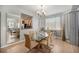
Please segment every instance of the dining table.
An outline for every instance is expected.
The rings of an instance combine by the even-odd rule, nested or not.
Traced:
[[[47,32],[39,32],[41,33],[34,34],[32,38],[32,40],[37,42],[38,44],[32,49],[35,49],[41,52],[45,52],[43,53],[47,52],[47,53],[51,51],[50,47],[48,45],[48,36]],[[47,44],[43,44],[42,41],[47,41]]]

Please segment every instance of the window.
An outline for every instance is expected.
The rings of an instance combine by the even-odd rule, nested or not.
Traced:
[[[47,18],[46,21],[46,29],[49,28],[51,30],[60,30],[61,26],[60,28],[60,17],[55,17],[51,18]]]

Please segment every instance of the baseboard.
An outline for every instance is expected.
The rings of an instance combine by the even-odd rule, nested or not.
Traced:
[[[3,48],[16,44],[23,42],[25,40],[20,40],[20,41],[10,44],[0,47]]]

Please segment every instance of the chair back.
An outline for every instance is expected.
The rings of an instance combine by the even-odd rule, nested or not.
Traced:
[[[31,49],[31,39],[29,35],[28,34],[24,34],[25,38],[25,46],[30,49]]]
[[[48,44],[49,46],[51,42],[52,44],[52,36],[53,36],[52,32],[48,32]]]

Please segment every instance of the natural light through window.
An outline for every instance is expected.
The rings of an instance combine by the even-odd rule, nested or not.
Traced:
[[[47,18],[46,21],[46,29],[55,30],[60,30],[60,17],[54,17],[52,18]]]

